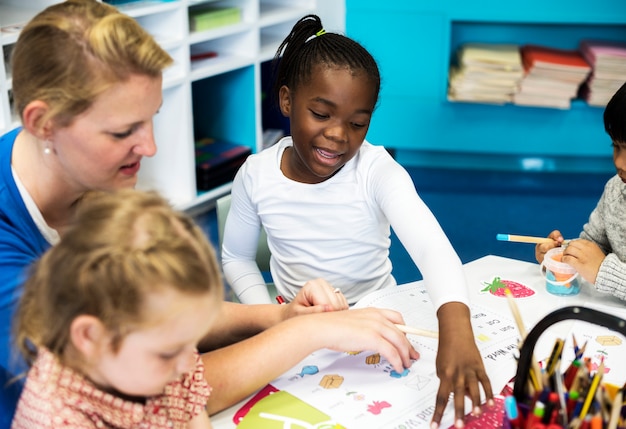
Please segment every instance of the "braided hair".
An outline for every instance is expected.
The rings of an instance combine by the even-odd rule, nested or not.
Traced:
[[[320,18],[316,15],[311,14],[303,17],[295,24],[290,33],[283,41],[277,50],[273,62],[273,68],[275,77],[273,91],[274,101],[278,100],[280,88],[284,85],[295,91],[301,85],[310,81],[314,67],[320,65],[331,67],[348,68],[352,73],[364,71],[374,86],[375,99],[377,102],[381,80],[377,63],[370,53],[361,45],[355,41],[341,34],[325,32]]]

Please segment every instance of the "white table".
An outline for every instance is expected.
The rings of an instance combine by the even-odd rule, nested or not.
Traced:
[[[536,293],[529,297],[515,300],[528,330],[547,314],[558,308],[574,305],[581,305],[590,306],[599,305],[601,310],[615,314],[621,317],[626,317],[626,303],[614,297],[596,292],[591,285],[584,283],[580,294],[573,296],[557,296],[549,294],[545,289],[545,280],[541,274],[538,264],[490,255],[464,265],[471,303],[487,308],[492,308],[512,318],[509,311],[507,301],[481,291],[484,287],[483,282],[491,281],[494,276],[519,282],[533,289]],[[212,424],[215,429],[232,429],[236,427],[232,420],[234,414],[249,398],[211,417]],[[493,384],[496,378],[509,378],[515,374],[515,368],[511,367],[503,370],[501,366],[496,369],[507,374],[499,374],[489,373]],[[564,322],[552,327],[558,332],[568,331],[568,322]],[[486,361],[486,366],[488,373],[490,369]]]

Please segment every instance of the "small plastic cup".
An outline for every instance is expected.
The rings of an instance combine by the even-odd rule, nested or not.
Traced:
[[[564,247],[556,247],[547,252],[541,265],[541,271],[546,280],[546,288],[549,293],[556,295],[575,295],[579,293],[581,288],[580,281],[578,277],[578,273],[573,267],[568,264],[561,262]]]

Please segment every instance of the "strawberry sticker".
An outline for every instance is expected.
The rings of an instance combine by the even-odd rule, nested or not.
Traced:
[[[517,282],[509,280],[504,280],[499,277],[494,277],[491,282],[482,282],[486,287],[480,291],[483,292],[488,292],[495,296],[502,297],[506,297],[505,290],[508,288],[514,298],[520,298],[532,296],[535,292],[530,288]]]

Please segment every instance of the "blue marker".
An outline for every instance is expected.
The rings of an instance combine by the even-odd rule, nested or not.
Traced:
[[[519,429],[520,427],[519,412],[516,401],[515,397],[511,395],[507,395],[504,400],[504,409],[508,420],[509,420],[512,429]]]

